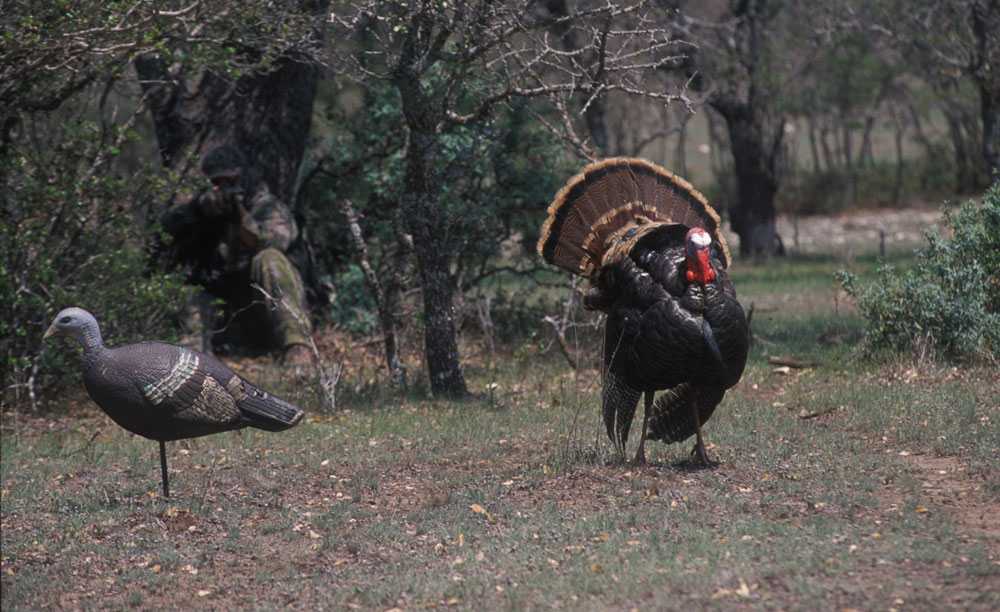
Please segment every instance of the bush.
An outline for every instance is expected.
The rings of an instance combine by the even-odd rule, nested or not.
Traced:
[[[953,237],[948,241],[935,231],[926,232],[929,244],[918,252],[916,268],[901,276],[889,265],[882,263],[879,269],[880,280],[865,287],[859,286],[855,275],[840,270],[838,277],[845,290],[856,299],[866,323],[866,342],[870,348],[895,352],[912,352],[918,361],[933,360],[938,356],[955,361],[996,361],[1000,355],[1000,180],[984,194],[980,204],[970,200],[955,212],[945,212],[946,222],[953,230]]]
[[[61,390],[76,379],[80,366],[76,343],[51,342],[43,348],[42,335],[60,309],[75,305],[88,309],[100,320],[103,335],[112,345],[142,339],[173,339],[176,319],[190,289],[184,286],[182,275],[165,269],[150,258],[148,244],[157,238],[149,228],[150,204],[158,196],[160,183],[154,168],[144,167],[126,179],[121,178],[121,167],[111,164],[99,165],[79,154],[93,131],[93,123],[83,121],[46,131],[43,118],[30,124],[41,133],[59,138],[51,153],[29,146],[21,146],[5,161],[4,194],[10,196],[0,210],[0,375],[5,405],[14,405]],[[104,150],[105,160],[114,158],[116,151]]]
[[[330,307],[329,314],[333,323],[343,330],[354,334],[367,335],[372,333],[377,323],[374,301],[368,291],[362,270],[357,264],[348,264],[335,279],[336,296]]]
[[[526,101],[509,104],[483,134],[465,126],[441,134],[442,163],[450,165],[449,178],[437,202],[446,220],[440,228],[453,262],[451,279],[458,295],[477,296],[492,289],[498,276],[528,278],[545,269],[533,250],[551,198],[579,168],[579,162],[569,158],[549,132],[538,123]],[[377,313],[359,268],[354,263],[353,242],[336,201],[349,200],[358,214],[371,262],[386,292],[398,278],[404,292],[417,284],[414,256],[405,242],[398,201],[405,175],[406,130],[398,94],[389,87],[361,90],[363,103],[356,108],[342,108],[340,98],[328,108],[328,115],[339,128],[300,185],[299,202],[306,211],[311,240],[325,247],[317,254],[324,272],[332,277],[338,293],[330,309],[331,320],[345,331],[368,335],[378,327]],[[496,332],[505,338],[510,328],[523,329],[521,322],[530,316],[515,311],[530,306],[504,293],[493,302],[494,312],[512,314],[497,323]],[[506,327],[515,317],[519,322]]]

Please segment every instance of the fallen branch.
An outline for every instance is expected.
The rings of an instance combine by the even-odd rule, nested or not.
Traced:
[[[768,356],[768,363],[778,366],[785,366],[798,369],[818,366],[820,362],[812,360],[797,360],[792,358],[780,356]]]
[[[803,412],[799,414],[799,418],[805,420],[813,419],[822,416],[835,412],[838,408],[832,406],[825,409],[810,413]]]

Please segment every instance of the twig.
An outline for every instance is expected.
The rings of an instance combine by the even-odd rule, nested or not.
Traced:
[[[405,384],[406,374],[399,352],[394,314],[376,274],[370,262],[367,246],[364,241],[357,213],[349,200],[345,199],[341,204],[341,209],[347,219],[350,230],[358,256],[359,264],[369,289],[375,301],[382,329],[389,372],[390,386],[397,387]]]
[[[755,312],[755,303],[751,302],[746,318],[747,320],[748,335],[751,343],[755,343],[759,342],[766,345],[774,345],[774,343],[764,339],[755,333],[752,327],[753,316]]]
[[[204,506],[205,501],[209,488],[212,484],[212,480],[214,476],[217,464],[218,457],[217,453],[213,453],[212,461],[208,475],[207,475],[205,484],[203,488],[202,494],[198,504],[198,511],[200,512]]]
[[[488,353],[491,360],[495,352],[494,337],[494,325],[492,320],[490,304],[491,306],[492,296],[485,295],[476,301],[476,309],[480,324],[486,338]]]
[[[264,295],[268,302],[276,307],[282,307],[294,316],[315,357],[320,383],[326,404],[331,411],[336,410],[336,388],[342,373],[342,365],[338,364],[330,367],[329,372],[311,334],[306,332],[309,328],[302,312],[288,304],[283,296],[280,300],[272,296],[262,287],[256,283],[252,283],[252,287]]]
[[[102,433],[101,429],[96,430],[90,438],[82,447],[72,451],[69,451],[63,454],[63,457],[67,457],[81,452],[85,452],[92,444],[97,437]]]
[[[571,353],[562,329],[560,327],[560,322],[555,319],[555,317],[549,315],[542,318],[543,322],[548,323],[552,327],[558,344],[562,353],[565,357],[571,367],[575,369],[577,365]],[[563,329],[566,328],[564,324]]]
[[[32,409],[32,413],[34,416],[38,416],[38,410],[34,384],[39,366],[40,359],[36,357],[33,361],[30,375],[27,382],[28,392]]]
[[[804,413],[799,415],[799,418],[805,420],[813,419],[828,414],[835,412],[838,408],[831,406],[825,409],[810,413]]]

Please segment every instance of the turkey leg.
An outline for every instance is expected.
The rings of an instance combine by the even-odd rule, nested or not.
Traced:
[[[692,393],[692,401],[693,415],[696,428],[696,446],[692,451],[704,465],[710,467],[714,465],[710,460],[704,445],[701,429],[699,406],[700,391],[696,387]]]
[[[644,444],[646,440],[648,423],[653,402],[654,395],[654,391],[646,391],[645,396],[644,417],[639,445],[637,452],[634,458],[634,463],[638,465],[644,465],[647,463],[644,450]]]
[[[164,498],[169,498],[169,490],[168,481],[167,464],[165,448],[165,442],[161,440],[159,441],[160,461]]]

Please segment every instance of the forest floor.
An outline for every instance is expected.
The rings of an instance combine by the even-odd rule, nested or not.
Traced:
[[[305,407],[309,415],[297,428],[277,434],[248,430],[168,444],[172,498],[161,498],[156,444],[115,427],[79,389],[51,402],[40,416],[6,406],[2,416],[2,609],[317,609],[828,610],[1000,610],[1000,375],[994,370],[910,362],[875,363],[860,358],[856,341],[861,322],[831,276],[846,264],[863,278],[873,278],[881,229],[887,234],[887,256],[905,266],[934,212],[916,211],[799,221],[799,256],[733,268],[734,283],[744,305],[754,304],[754,343],[746,372],[704,428],[709,450],[719,466],[705,470],[690,461],[691,442],[647,445],[648,466],[636,466],[614,453],[599,416],[598,332],[584,322],[568,330],[573,368],[552,344],[550,327],[492,351],[472,329],[462,343],[465,371],[474,400],[434,400],[418,382],[402,393],[387,390],[378,344],[324,330],[319,341],[326,362],[344,364],[336,411],[326,408],[310,375],[293,376],[268,358],[226,360],[245,376]],[[408,339],[410,380],[422,376],[418,346]]]

